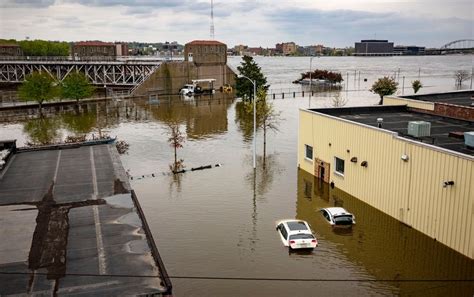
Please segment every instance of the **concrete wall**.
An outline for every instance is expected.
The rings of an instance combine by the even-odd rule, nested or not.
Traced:
[[[372,127],[301,109],[300,113],[298,143],[298,164],[300,168],[314,175],[317,158],[330,164],[330,179],[336,187],[359,199],[467,256],[474,259],[474,215],[474,157],[464,155],[401,138],[395,132],[381,131]],[[335,157],[345,160],[345,171],[343,176],[334,173],[335,165]],[[305,159],[305,144],[313,146],[313,161]],[[443,188],[443,181],[455,180],[455,185]],[[400,159],[403,154],[409,155],[408,163]],[[361,167],[361,161],[367,161],[368,167]],[[357,163],[350,162],[352,157],[357,157]]]
[[[191,62],[172,62],[161,64],[159,68],[141,85],[135,90],[134,95],[163,94],[178,94],[179,90],[186,84],[191,83],[191,80],[196,79],[204,79],[213,78],[217,80],[214,85],[215,89],[219,89],[222,85],[226,84],[235,85],[235,73],[226,65],[197,66]]]

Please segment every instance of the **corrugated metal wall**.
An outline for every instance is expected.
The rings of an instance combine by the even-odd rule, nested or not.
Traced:
[[[300,115],[300,123],[298,147],[298,163],[301,168],[310,173],[314,173],[314,163],[304,159],[304,144],[313,145],[313,157],[331,163],[330,180],[334,182],[335,186],[437,240],[469,257],[474,259],[474,158],[464,157],[448,153],[397,137],[395,133],[386,132],[323,115],[301,110]],[[345,160],[345,168],[344,177],[334,174],[335,165],[334,156]],[[454,180],[455,186],[443,187],[443,181]],[[400,157],[405,154],[410,157],[406,163]],[[361,167],[361,161],[367,161],[368,167]],[[350,161],[352,157],[357,157],[357,164]]]

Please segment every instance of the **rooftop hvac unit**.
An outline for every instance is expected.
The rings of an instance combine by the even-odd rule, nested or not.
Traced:
[[[416,137],[421,137],[430,136],[431,123],[430,122],[420,121],[410,121],[408,124],[408,135],[410,135]]]
[[[464,133],[465,145],[470,147],[474,148],[474,132],[472,131],[470,132],[466,132]]]

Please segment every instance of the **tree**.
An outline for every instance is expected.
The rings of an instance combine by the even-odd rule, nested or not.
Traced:
[[[240,66],[237,67],[237,69],[241,75],[245,76],[252,80],[256,82],[257,89],[261,87],[266,91],[268,90],[269,86],[266,78],[261,71],[261,69],[251,56],[244,56]],[[236,94],[238,97],[251,98],[253,97],[253,91],[254,85],[246,78],[236,76]]]
[[[168,139],[168,143],[169,141],[170,145],[174,150],[174,163],[170,165],[170,168],[173,173],[177,173],[181,171],[184,167],[183,162],[185,161],[182,159],[178,160],[177,157],[177,149],[183,147],[183,144],[185,140],[185,138],[180,130],[180,127],[178,123],[169,123],[168,125],[170,137]]]
[[[68,75],[61,83],[61,93],[63,98],[74,99],[79,106],[79,100],[90,97],[94,93],[95,89],[91,84],[87,77],[83,73],[79,72],[73,72]]]
[[[470,78],[468,71],[464,70],[458,70],[454,73],[455,83],[457,87],[461,87],[462,83]]]
[[[25,56],[69,56],[69,44],[66,42],[62,42],[39,40],[23,40],[18,42]]]
[[[412,87],[415,94],[420,90],[423,86],[420,80],[416,80],[412,82]]]
[[[58,91],[57,86],[55,81],[49,74],[42,72],[34,72],[26,76],[24,83],[20,86],[19,91],[19,96],[21,100],[26,101],[33,99],[39,104],[39,110],[41,116],[42,114],[42,104],[53,99],[57,95]]]
[[[397,89],[398,85],[398,84],[393,77],[382,77],[384,78],[380,78],[374,83],[369,91],[370,91],[379,95],[380,97],[379,105],[383,105],[383,97],[387,95],[391,95],[395,93]]]
[[[275,110],[273,104],[266,100],[267,95],[266,90],[262,87],[260,87],[257,92],[256,113],[257,127],[263,130],[263,156],[264,160],[263,164],[265,167],[266,147],[266,138],[268,130],[279,131],[278,126],[281,119],[281,113]],[[248,100],[245,104],[245,111],[248,116],[253,115],[253,103]]]
[[[345,106],[348,102],[348,99],[343,97],[342,97],[340,92],[338,92],[332,99],[332,107],[336,108]]]

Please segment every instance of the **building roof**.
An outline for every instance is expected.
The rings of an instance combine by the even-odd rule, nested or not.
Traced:
[[[80,42],[75,42],[74,45],[77,46],[115,46],[113,45],[115,44],[106,42],[98,41],[82,41]]]
[[[130,185],[116,152],[107,145],[99,145],[61,150],[51,149],[18,153],[12,158],[0,181],[0,216],[2,220],[0,231],[4,240],[0,241],[0,272],[0,295],[11,295],[42,294],[47,290],[59,295],[75,294],[85,296],[110,296],[127,295],[152,296],[169,295],[172,285],[167,279],[166,271],[160,259],[142,210],[134,193],[129,191]],[[120,274],[127,274],[135,277],[120,277]],[[42,275],[33,273],[36,268]]]
[[[195,40],[185,44],[188,45],[227,45],[223,43],[215,40]]]
[[[309,109],[312,111],[329,115],[354,122],[363,124],[374,127],[378,127],[377,119],[382,117],[383,121],[381,129],[396,132],[400,136],[406,138],[472,156],[474,156],[474,149],[467,148],[462,137],[464,132],[474,131],[474,122],[447,118],[439,116],[413,111],[408,107],[404,105],[402,106],[379,106],[339,108]],[[418,138],[408,135],[408,121],[425,121],[431,123],[431,136]]]
[[[466,106],[473,106],[474,102],[474,90],[469,90],[465,91],[458,91],[454,92],[438,93],[418,95],[405,96],[399,97],[402,98],[424,101],[432,102],[437,103],[445,103]]]

